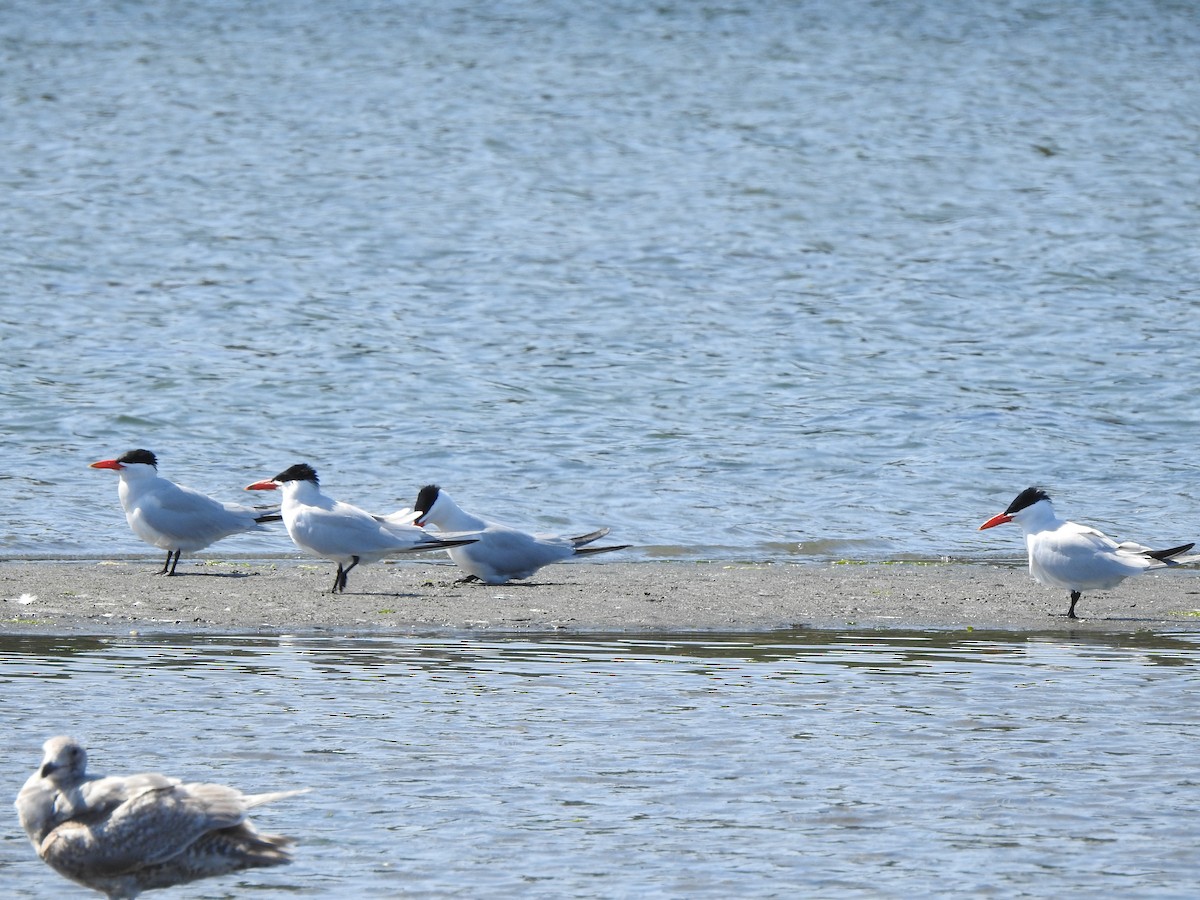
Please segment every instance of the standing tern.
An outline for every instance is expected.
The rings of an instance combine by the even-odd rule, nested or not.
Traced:
[[[458,566],[470,573],[463,581],[477,580],[492,585],[504,584],[511,580],[528,578],[545,565],[574,557],[626,549],[629,545],[594,547],[584,546],[608,534],[609,528],[604,528],[576,537],[529,534],[508,526],[487,520],[461,510],[446,491],[435,485],[427,485],[420,490],[415,506],[418,527],[431,524],[443,531],[478,533],[478,542],[449,550],[449,555]]]
[[[91,463],[90,468],[115,470],[119,476],[119,497],[131,529],[141,540],[168,552],[160,574],[173,576],[182,552],[196,552],[227,536],[245,532],[267,531],[261,525],[281,518],[277,509],[266,512],[216,500],[206,495],[158,476],[156,455],[147,449],[135,449],[115,458]]]
[[[1025,535],[1031,577],[1041,584],[1066,589],[1071,593],[1067,618],[1076,619],[1075,608],[1083,590],[1104,590],[1114,587],[1126,578],[1149,570],[1175,566],[1193,559],[1175,559],[1195,547],[1194,542],[1158,551],[1132,542],[1118,543],[1094,528],[1058,519],[1046,491],[1031,486],[1020,493],[1003,513],[994,516],[979,526],[979,531],[1014,521]]]
[[[290,537],[299,548],[313,555],[335,561],[338,566],[332,592],[344,592],[349,571],[361,562],[370,563],[391,555],[452,548],[475,542],[475,536],[441,538],[409,523],[413,517],[411,511],[400,511],[385,517],[375,516],[357,507],[329,498],[320,492],[317,473],[310,465],[302,463],[292,466],[273,478],[249,485],[245,490],[274,490],[281,487],[283,494],[282,517]]]
[[[247,816],[250,809],[305,791],[301,790],[251,795],[221,784],[189,783],[155,773],[105,777],[87,773],[87,755],[82,745],[70,737],[60,736],[45,741],[43,763],[21,788],[15,803],[20,821],[39,857],[64,877],[107,895],[110,900],[136,897],[141,891],[172,886],[248,869],[291,863],[290,837],[259,833]]]

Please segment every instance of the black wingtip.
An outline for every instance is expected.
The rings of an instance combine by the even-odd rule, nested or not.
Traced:
[[[1191,550],[1195,546],[1194,542],[1164,550],[1156,551],[1151,551],[1146,554],[1149,557],[1161,561],[1166,561],[1171,559],[1176,556],[1183,554]]]
[[[588,546],[576,548],[575,553],[576,556],[585,556],[627,549],[634,545],[613,545],[615,546],[592,547]]]

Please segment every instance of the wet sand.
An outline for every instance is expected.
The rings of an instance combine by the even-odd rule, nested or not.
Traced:
[[[174,578],[155,575],[160,562],[153,559],[0,562],[0,632],[91,634],[178,631],[225,633],[260,632],[421,632],[453,630],[618,632],[757,631],[791,628],[999,629],[1021,631],[1200,630],[1200,571],[1184,569],[1132,578],[1113,591],[1084,594],[1077,621],[1066,620],[1067,592],[1036,585],[1022,565],[963,563],[786,564],[679,561],[647,562],[593,561],[547,567],[531,580],[498,587],[456,583],[461,571],[448,563],[420,560],[359,566],[351,574],[347,593],[332,596],[333,565],[302,559],[212,559],[182,560]]]

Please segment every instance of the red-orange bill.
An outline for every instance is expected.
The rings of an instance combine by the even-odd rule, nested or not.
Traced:
[[[982,530],[994,527],[1003,524],[1008,523],[1012,521],[1012,516],[1004,513],[1001,513],[989,519],[980,526],[978,530]]]

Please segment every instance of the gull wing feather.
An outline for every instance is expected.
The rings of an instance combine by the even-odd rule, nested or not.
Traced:
[[[238,791],[218,785],[194,784],[151,788],[135,794],[107,814],[80,815],[54,831],[45,842],[43,858],[57,868],[103,877],[124,873],[133,868],[155,865],[175,857],[207,832],[236,826],[245,819],[245,810]]]

